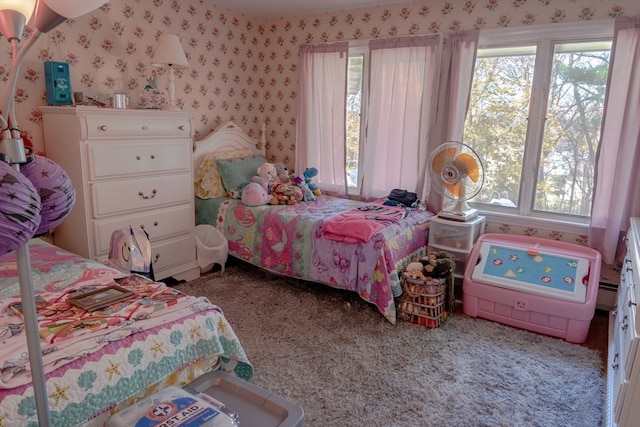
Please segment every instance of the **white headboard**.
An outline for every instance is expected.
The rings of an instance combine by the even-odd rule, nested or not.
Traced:
[[[263,123],[261,130],[261,135],[260,139],[251,138],[239,127],[232,121],[230,121],[220,128],[212,132],[202,139],[194,143],[194,153],[193,157],[194,165],[194,171],[197,170],[204,154],[210,152],[221,152],[243,150],[248,148],[253,150],[254,154],[266,156],[266,125]]]

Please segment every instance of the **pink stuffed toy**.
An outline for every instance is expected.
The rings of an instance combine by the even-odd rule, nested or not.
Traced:
[[[270,185],[277,176],[277,171],[275,167],[272,163],[263,163],[257,170],[258,175],[252,177],[252,182],[245,186],[242,190],[241,200],[244,205],[251,206],[257,206],[269,204],[270,200],[269,191]]]

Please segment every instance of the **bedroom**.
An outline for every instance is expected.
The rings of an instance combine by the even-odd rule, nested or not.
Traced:
[[[634,16],[639,12],[637,2],[601,2],[583,5],[573,1],[517,2],[473,2],[475,11],[455,2],[392,3],[384,7],[372,6],[354,11],[340,11],[288,18],[254,18],[249,14],[235,13],[210,1],[179,2],[166,0],[150,2],[124,1],[110,2],[84,19],[62,24],[46,37],[42,37],[25,59],[18,79],[15,100],[21,129],[38,152],[45,153],[41,107],[45,92],[43,60],[69,62],[72,91],[108,95],[124,91],[133,107],[137,105],[149,78],[155,75],[160,89],[166,89],[167,71],[149,66],[158,33],[173,32],[180,36],[190,67],[176,72],[176,100],[186,110],[194,112],[194,140],[199,140],[231,119],[252,137],[259,137],[262,122],[267,124],[267,152],[269,161],[286,163],[290,170],[294,169],[299,57],[296,46],[304,40],[323,41],[349,40],[357,33],[365,40],[373,29],[380,34],[430,34],[434,28],[468,30],[477,27],[476,18],[484,18],[483,28],[489,29],[507,25],[510,29],[522,27],[525,15],[533,15],[526,24],[548,24],[559,20],[566,22],[605,20],[617,15]],[[584,224],[571,225],[566,221],[547,221],[498,213],[488,218],[487,230],[523,234],[529,233],[581,243],[588,233]],[[7,58],[0,61],[6,77],[10,65]],[[419,11],[424,5],[429,13]]]
[[[322,40],[324,32],[335,38],[338,31],[350,34],[358,25],[349,22],[349,16],[371,15],[372,19],[362,26],[365,33],[377,26],[383,35],[398,27],[398,34],[409,34],[408,21],[421,21],[419,33],[426,33],[427,23],[448,29],[454,21],[463,29],[471,29],[478,10],[486,10],[484,3],[479,2],[475,13],[468,13],[455,3],[451,13],[444,13],[445,2],[420,2],[390,5],[384,8],[373,6],[354,11],[335,11],[336,25],[332,24],[331,13],[263,19],[237,13],[208,2],[194,1],[190,2],[166,1],[111,1],[104,9],[90,14],[91,18],[63,24],[45,38],[24,62],[16,96],[21,127],[38,150],[45,153],[45,144],[42,127],[42,115],[38,107],[44,104],[44,83],[42,63],[45,59],[70,62],[72,91],[110,94],[119,90],[127,93],[132,103],[136,103],[153,71],[149,64],[157,32],[170,31],[180,35],[191,68],[179,72],[176,81],[176,97],[185,110],[194,111],[195,139],[200,139],[232,119],[253,137],[259,137],[262,121],[267,123],[267,152],[270,160],[284,162],[292,168],[295,155],[297,68],[298,58],[292,36]],[[570,1],[528,2],[486,2],[495,6],[490,15],[511,17],[517,23],[528,11],[536,15],[536,24],[550,23],[557,10],[566,22],[579,21],[585,5]],[[547,222],[531,227],[531,222],[498,220],[488,222],[488,230],[525,234],[532,228],[541,236],[562,235],[566,241],[584,241],[585,227],[549,226]],[[598,2],[587,6],[592,13],[591,20],[608,19],[613,12],[636,17],[639,8],[635,1],[621,3]],[[166,71],[156,70],[159,87],[166,84]],[[419,19],[418,8],[427,5],[431,12]],[[404,6],[410,8],[409,19],[403,11]],[[486,28],[498,26],[489,19]]]

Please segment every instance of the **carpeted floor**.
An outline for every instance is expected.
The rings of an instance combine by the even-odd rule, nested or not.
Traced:
[[[605,390],[601,358],[597,351],[557,339],[458,314],[453,315],[439,328],[430,330],[404,321],[393,326],[371,306],[352,293],[289,279],[265,277],[264,273],[248,265],[236,263],[223,272],[214,272],[192,282],[175,286],[188,294],[205,296],[222,308],[240,339],[255,370],[253,382],[304,407],[307,427],[356,426],[423,426],[427,427],[464,426],[545,426],[589,427],[599,425],[605,401]]]

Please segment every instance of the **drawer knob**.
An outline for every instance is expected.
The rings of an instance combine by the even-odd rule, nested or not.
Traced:
[[[160,256],[160,255],[161,254],[157,253],[154,258],[152,262],[152,263],[156,263],[158,260]]]
[[[628,327],[628,319],[626,315],[625,315],[622,320],[620,326],[623,331],[627,331],[626,330]]]
[[[150,157],[152,160],[155,159],[155,155],[151,154],[153,155],[150,155]]]
[[[147,125],[144,125],[140,128],[145,131],[149,129]]]
[[[147,196],[141,191],[138,192],[138,194],[141,198],[146,199],[150,199],[154,198],[157,193],[157,190],[153,188],[151,196]]]
[[[617,370],[619,366],[619,361],[618,363],[619,355],[620,354],[616,353],[613,359],[612,366],[611,364],[612,369]]]
[[[103,131],[107,131],[108,127],[106,125],[102,125],[98,128]]]
[[[183,125],[181,125],[177,128],[182,131],[183,130],[185,130],[185,126]]]
[[[136,160],[141,160],[141,157],[138,155],[136,155]]]
[[[634,302],[630,300],[628,302],[628,306],[631,307],[637,306],[637,303]]]

